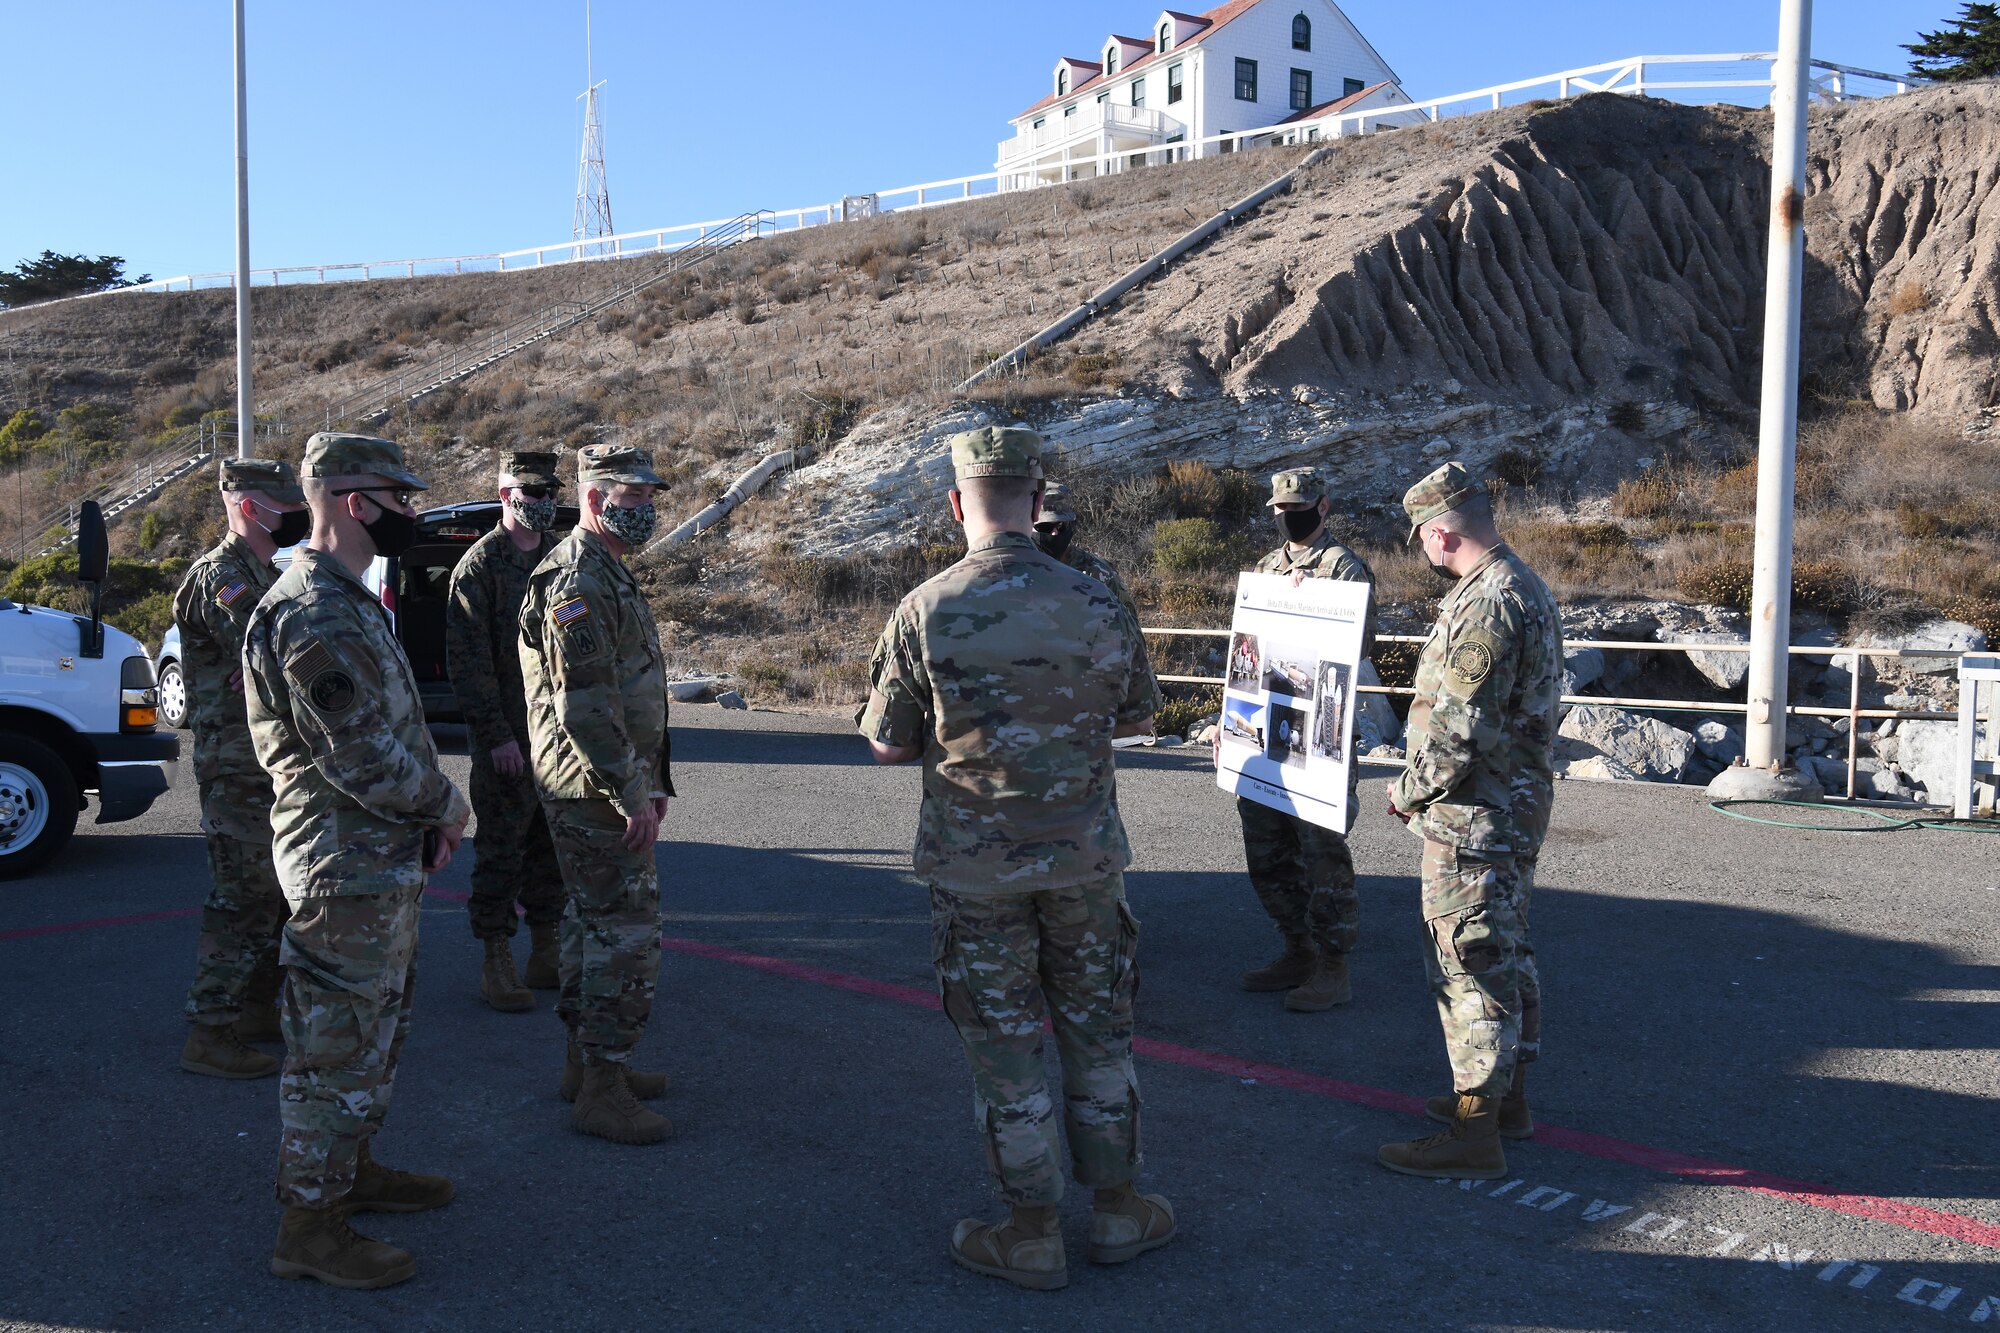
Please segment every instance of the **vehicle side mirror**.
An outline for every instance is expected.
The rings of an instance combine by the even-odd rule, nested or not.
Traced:
[[[108,566],[108,539],[105,524],[98,501],[83,502],[78,515],[77,544],[79,563],[78,581],[96,584],[104,582]]]
[[[91,613],[89,621],[79,625],[80,640],[79,655],[86,658],[102,658],[104,641],[101,610],[102,590],[108,567],[108,541],[105,523],[97,501],[85,501],[80,508],[78,516],[77,543],[79,567],[78,578],[91,586]]]

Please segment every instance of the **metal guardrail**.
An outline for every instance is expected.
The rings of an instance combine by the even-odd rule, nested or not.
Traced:
[[[1956,658],[1961,655],[1943,649],[1901,649],[1857,646],[1793,646],[1788,649],[1791,656],[1857,659],[1850,674],[1850,701],[1847,709],[1787,704],[1786,716],[1848,718],[1847,799],[1856,799],[1859,722],[1865,720],[1961,721],[1961,712],[1861,707],[1859,658],[1916,659]],[[1748,714],[1748,702],[1679,700],[1637,697],[1564,695],[1559,702],[1570,705],[1619,707],[1647,711]],[[1713,642],[1667,642],[1565,639],[1563,647],[1623,651],[1701,653],[1749,653],[1749,643]],[[1233,630],[1142,626],[1142,633],[1162,637],[1201,637],[1229,639]],[[1227,678],[1163,674],[1155,676],[1159,682],[1225,687]],[[1414,687],[1356,685],[1356,693],[1414,697]],[[1421,645],[1429,640],[1427,635],[1378,634],[1375,641]]]
[[[1637,56],[1442,97],[1323,118],[1319,121],[1238,131],[1174,145],[1070,159],[1071,168],[1108,162],[1115,169],[1135,155],[1150,163],[1203,155],[1207,148],[1229,151],[1278,138],[1301,141],[1317,130],[1322,138],[1367,132],[1372,122],[1417,111],[1428,119],[1444,119],[1447,108],[1470,105],[1480,110],[1503,106],[1537,89],[1561,99],[1600,91],[1636,95],[1658,92],[1770,90],[1771,78],[1663,80],[1648,77],[1649,67],[1772,62],[1773,53]],[[285,285],[501,271],[664,253],[700,244],[734,219],[717,219],[483,254],[306,265],[251,270],[251,284]],[[1016,164],[1005,169],[873,191],[877,201],[906,198],[904,204],[881,203],[882,213],[925,209],[1001,192],[1008,177],[1028,174],[1029,168]],[[1850,80],[1880,81],[1898,94],[1923,81],[1822,60],[1813,60],[1815,92],[1832,101],[1859,97]],[[234,287],[233,271],[185,274],[60,300],[86,300],[123,294]],[[840,200],[771,211],[772,231],[780,232],[841,221],[844,215]],[[952,198],[933,197],[954,190]]]

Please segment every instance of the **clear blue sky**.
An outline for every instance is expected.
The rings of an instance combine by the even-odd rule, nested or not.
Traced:
[[[704,4],[650,0],[595,0],[597,77],[610,80],[604,100],[613,219],[622,231],[808,204],[858,192],[990,170],[1009,118],[1044,93],[1056,56],[1092,54],[1107,32],[1145,32],[1161,0],[834,0]],[[253,263],[256,267],[482,252],[562,241],[570,234],[584,78],[583,0],[249,2]],[[0,83],[0,268],[46,249],[126,256],[131,271],[163,276],[232,266],[231,8],[227,0],[46,0],[7,6],[8,73]],[[1677,0],[1653,5],[1598,1],[1350,0],[1345,9],[1420,98],[1635,54],[1773,50],[1778,0]],[[1907,69],[1899,44],[1959,13],[1956,0],[1817,0],[1814,54],[1864,68]]]

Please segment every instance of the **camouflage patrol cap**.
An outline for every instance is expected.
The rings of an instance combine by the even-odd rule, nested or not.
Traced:
[[[602,444],[585,447],[579,452],[578,483],[607,481],[635,485],[666,485],[665,480],[654,470],[650,453],[634,446]]]
[[[959,480],[999,477],[1011,477],[1041,479],[1044,475],[1041,463],[1043,440],[1036,432],[1018,427],[984,427],[956,435],[950,440],[953,469]]]
[[[302,476],[319,479],[352,476],[376,475],[414,490],[428,490],[427,484],[406,466],[402,445],[390,440],[342,432],[318,432],[310,437],[305,448],[301,469]]]
[[[1411,521],[1410,533],[1405,542],[1413,541],[1420,526],[1441,515],[1458,508],[1475,499],[1485,500],[1485,488],[1457,461],[1449,461],[1416,483],[1405,493],[1402,504]]]
[[[1039,511],[1034,521],[1038,524],[1053,524],[1072,523],[1076,521],[1076,515],[1070,504],[1066,488],[1062,483],[1052,482],[1045,486]]]
[[[250,459],[224,459],[219,468],[219,489],[223,492],[258,492],[282,503],[303,503],[305,498],[292,465],[284,460]]]
[[[511,451],[504,455],[500,473],[502,485],[531,485],[556,486],[560,484],[557,469],[558,456],[553,452]]]
[[[1306,467],[1277,472],[1271,479],[1272,493],[1266,507],[1274,507],[1283,503],[1313,504],[1326,495],[1325,485],[1316,468]]]

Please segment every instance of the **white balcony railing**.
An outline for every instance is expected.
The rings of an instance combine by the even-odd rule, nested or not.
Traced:
[[[1182,123],[1157,110],[1118,105],[1105,102],[1080,106],[1073,115],[1049,116],[1042,125],[1025,127],[1011,139],[999,144],[998,161],[1004,163],[1107,133],[1127,138],[1142,138],[1150,142],[1158,142],[1185,129]]]

